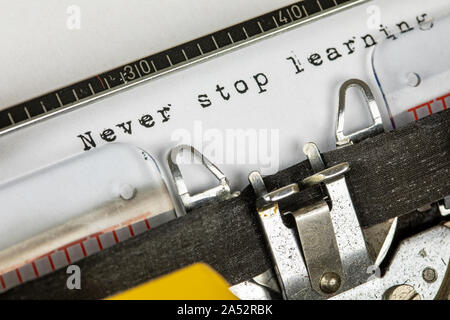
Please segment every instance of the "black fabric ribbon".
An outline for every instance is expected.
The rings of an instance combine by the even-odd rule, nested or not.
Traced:
[[[103,298],[196,262],[205,262],[212,266],[232,284],[247,280],[269,269],[273,265],[257,218],[254,190],[249,185],[238,197],[197,209],[187,215],[86,258],[76,263],[81,269],[82,290],[70,290],[66,288],[67,275],[64,269],[14,288],[0,296],[4,299],[38,299]],[[435,202],[450,194],[450,109],[420,120],[396,131],[380,134],[357,144],[322,154],[325,164],[329,167],[345,161],[350,164],[350,171],[345,176],[361,226],[366,228],[395,217],[410,213],[430,203]],[[264,179],[269,191],[301,180],[313,173],[309,164],[305,161]],[[323,197],[321,190],[312,188],[303,191],[281,206],[286,209]]]

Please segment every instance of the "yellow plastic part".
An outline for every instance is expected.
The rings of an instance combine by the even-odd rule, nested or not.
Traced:
[[[202,263],[198,263],[172,273],[129,290],[107,298],[109,300],[238,300],[229,290],[229,286],[223,277],[218,274],[214,269],[207,265]]]

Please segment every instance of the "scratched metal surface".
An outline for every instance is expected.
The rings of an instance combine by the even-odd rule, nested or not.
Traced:
[[[146,232],[83,260],[78,263],[82,271],[82,290],[67,290],[65,284],[68,277],[64,269],[11,290],[0,296],[4,299],[45,299],[102,298],[201,260],[211,265],[233,285],[260,274],[272,266],[258,221],[254,203],[253,191],[248,186],[239,197],[198,209],[188,215],[171,222],[150,232]],[[331,165],[344,161],[350,162],[350,172],[346,175],[352,198],[361,224],[367,227],[398,215],[404,215],[450,194],[450,109],[420,120],[404,128],[368,139],[355,145],[323,154],[326,164]],[[268,191],[296,182],[312,174],[308,162],[302,162],[275,175],[266,177],[265,181]],[[317,190],[302,191],[296,201],[303,202],[322,196]]]

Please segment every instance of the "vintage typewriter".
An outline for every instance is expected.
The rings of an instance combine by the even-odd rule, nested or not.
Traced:
[[[294,299],[449,300],[450,226],[450,110],[450,3],[446,1],[305,0],[292,3],[283,1],[241,12],[242,18],[227,25],[236,10],[224,11],[224,20],[200,19],[195,30],[193,17],[175,18],[170,29],[152,30],[159,49],[145,57],[38,96],[16,99],[18,103],[1,105],[0,113],[0,201],[2,205],[0,231],[0,298],[7,299],[201,299],[290,300]],[[83,29],[83,6],[69,6],[67,28]],[[219,8],[196,9],[198,15],[220,17]],[[193,38],[174,37],[180,29],[192,28]],[[179,12],[201,4],[200,0],[179,8]],[[175,17],[176,9],[165,3]],[[201,26],[209,20],[210,29]]]

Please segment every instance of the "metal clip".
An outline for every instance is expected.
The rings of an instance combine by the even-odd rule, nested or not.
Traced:
[[[192,146],[185,145],[181,145],[171,149],[168,158],[168,164],[179,196],[187,213],[193,209],[209,203],[213,201],[220,201],[228,199],[236,195],[231,193],[228,180],[225,175],[221,172],[219,168],[215,165],[202,154]],[[219,181],[219,185],[215,187],[194,195],[190,195],[187,188],[177,162],[178,155],[184,150],[189,150],[193,156],[201,159],[202,163]]]
[[[289,228],[284,224],[283,217],[278,206],[278,201],[287,198],[300,191],[299,184],[292,184],[270,192],[267,191],[261,176],[258,172],[252,172],[248,177],[257,195],[256,206],[275,264],[275,268],[283,294],[286,299],[306,299],[326,297],[338,291],[344,278],[338,248],[332,223],[330,219],[328,204],[323,200],[310,206],[301,208],[292,213],[296,221],[301,248],[295,230]],[[309,187],[321,183],[334,181],[349,169],[348,164],[344,163],[324,170],[312,176],[305,179],[301,182],[301,187]]]
[[[345,277],[342,269],[342,265],[336,240],[333,225],[330,216],[330,210],[328,205],[323,199],[313,204],[299,209],[292,213],[295,219],[298,232],[304,257],[305,258],[311,285],[314,290],[320,294],[325,295],[334,294],[341,288],[343,280]]]
[[[344,175],[349,169],[349,163],[341,163],[326,170],[319,152],[315,144],[310,143],[304,146],[304,151],[308,157],[313,168],[317,173],[302,180],[300,184],[292,184],[270,192],[267,191],[261,175],[257,172],[252,172],[249,176],[249,180],[254,189],[257,196],[256,204],[259,217],[275,263],[275,267],[283,294],[288,299],[298,299],[323,298],[364,283],[370,275],[366,273],[371,264],[360,225],[346,184]],[[278,206],[278,201],[300,192],[300,186],[305,189],[320,184],[324,184],[328,192],[331,204],[331,209],[324,198],[313,204],[288,213],[294,216],[296,223],[298,235],[284,224],[283,218]]]
[[[262,177],[259,172],[255,171],[249,174],[249,180],[254,190],[257,197],[257,210],[275,265],[275,269],[284,299],[297,299],[306,298],[304,294],[309,285],[309,281],[305,264],[297,243],[296,236],[292,229],[287,228],[284,224],[277,202],[272,200],[280,200],[293,194],[298,191],[298,186],[292,186],[288,189],[284,188],[268,193]]]
[[[323,181],[325,188],[330,199],[331,207],[329,214],[332,224],[342,266],[343,272],[342,285],[340,289],[345,290],[357,286],[366,281],[369,275],[367,271],[371,263],[360,224],[359,223],[347,185],[344,174],[350,168],[348,163],[343,163],[332,168],[341,166],[341,170],[336,172],[332,177]],[[322,173],[325,167],[318,149],[314,143],[308,143],[303,149],[309,160],[314,170],[323,170],[311,177],[313,177]],[[330,264],[324,263],[330,267],[332,267],[330,258]],[[310,180],[311,178],[303,180]],[[334,272],[338,275],[340,273]]]
[[[339,99],[338,114],[336,126],[336,145],[339,147],[358,142],[376,134],[383,132],[382,118],[381,117],[378,106],[375,100],[372,92],[367,84],[361,80],[357,79],[350,79],[341,86],[339,93]],[[348,135],[344,135],[344,117],[346,96],[346,92],[351,87],[357,87],[362,92],[368,107],[373,122],[369,127],[359,130]]]
[[[384,131],[378,105],[375,100],[372,91],[366,83],[358,79],[351,79],[345,82],[344,82],[340,89],[339,96],[339,104],[336,128],[336,145],[338,149],[361,141]],[[358,87],[361,91],[367,103],[373,122],[371,126],[353,133],[347,136],[343,134],[344,126],[344,116],[346,91],[351,87]],[[388,233],[387,234],[374,266],[378,267],[384,259],[390,249],[393,242],[398,223],[398,219],[396,217],[392,222]]]
[[[315,174],[302,180],[300,184],[292,184],[267,193],[262,177],[258,172],[252,172],[248,178],[257,196],[256,206],[275,265],[275,269],[284,297],[288,299],[308,299],[327,298],[363,284],[369,279],[372,264],[344,175],[350,168],[349,163],[344,162],[329,168],[325,166],[317,146],[313,143],[307,143],[303,149]],[[368,85],[361,80],[353,79],[344,83],[340,88],[339,105],[336,129],[336,146],[341,147],[349,145],[384,131],[378,106]],[[363,93],[373,120],[372,125],[347,136],[343,133],[344,125],[345,95],[348,87],[357,86]],[[295,220],[298,233],[284,224],[278,205],[278,201],[291,196],[303,189],[319,185],[324,187],[324,197],[312,204],[284,214],[292,214]],[[390,242],[387,238],[385,246],[389,247]],[[394,232],[396,222],[392,227]]]

